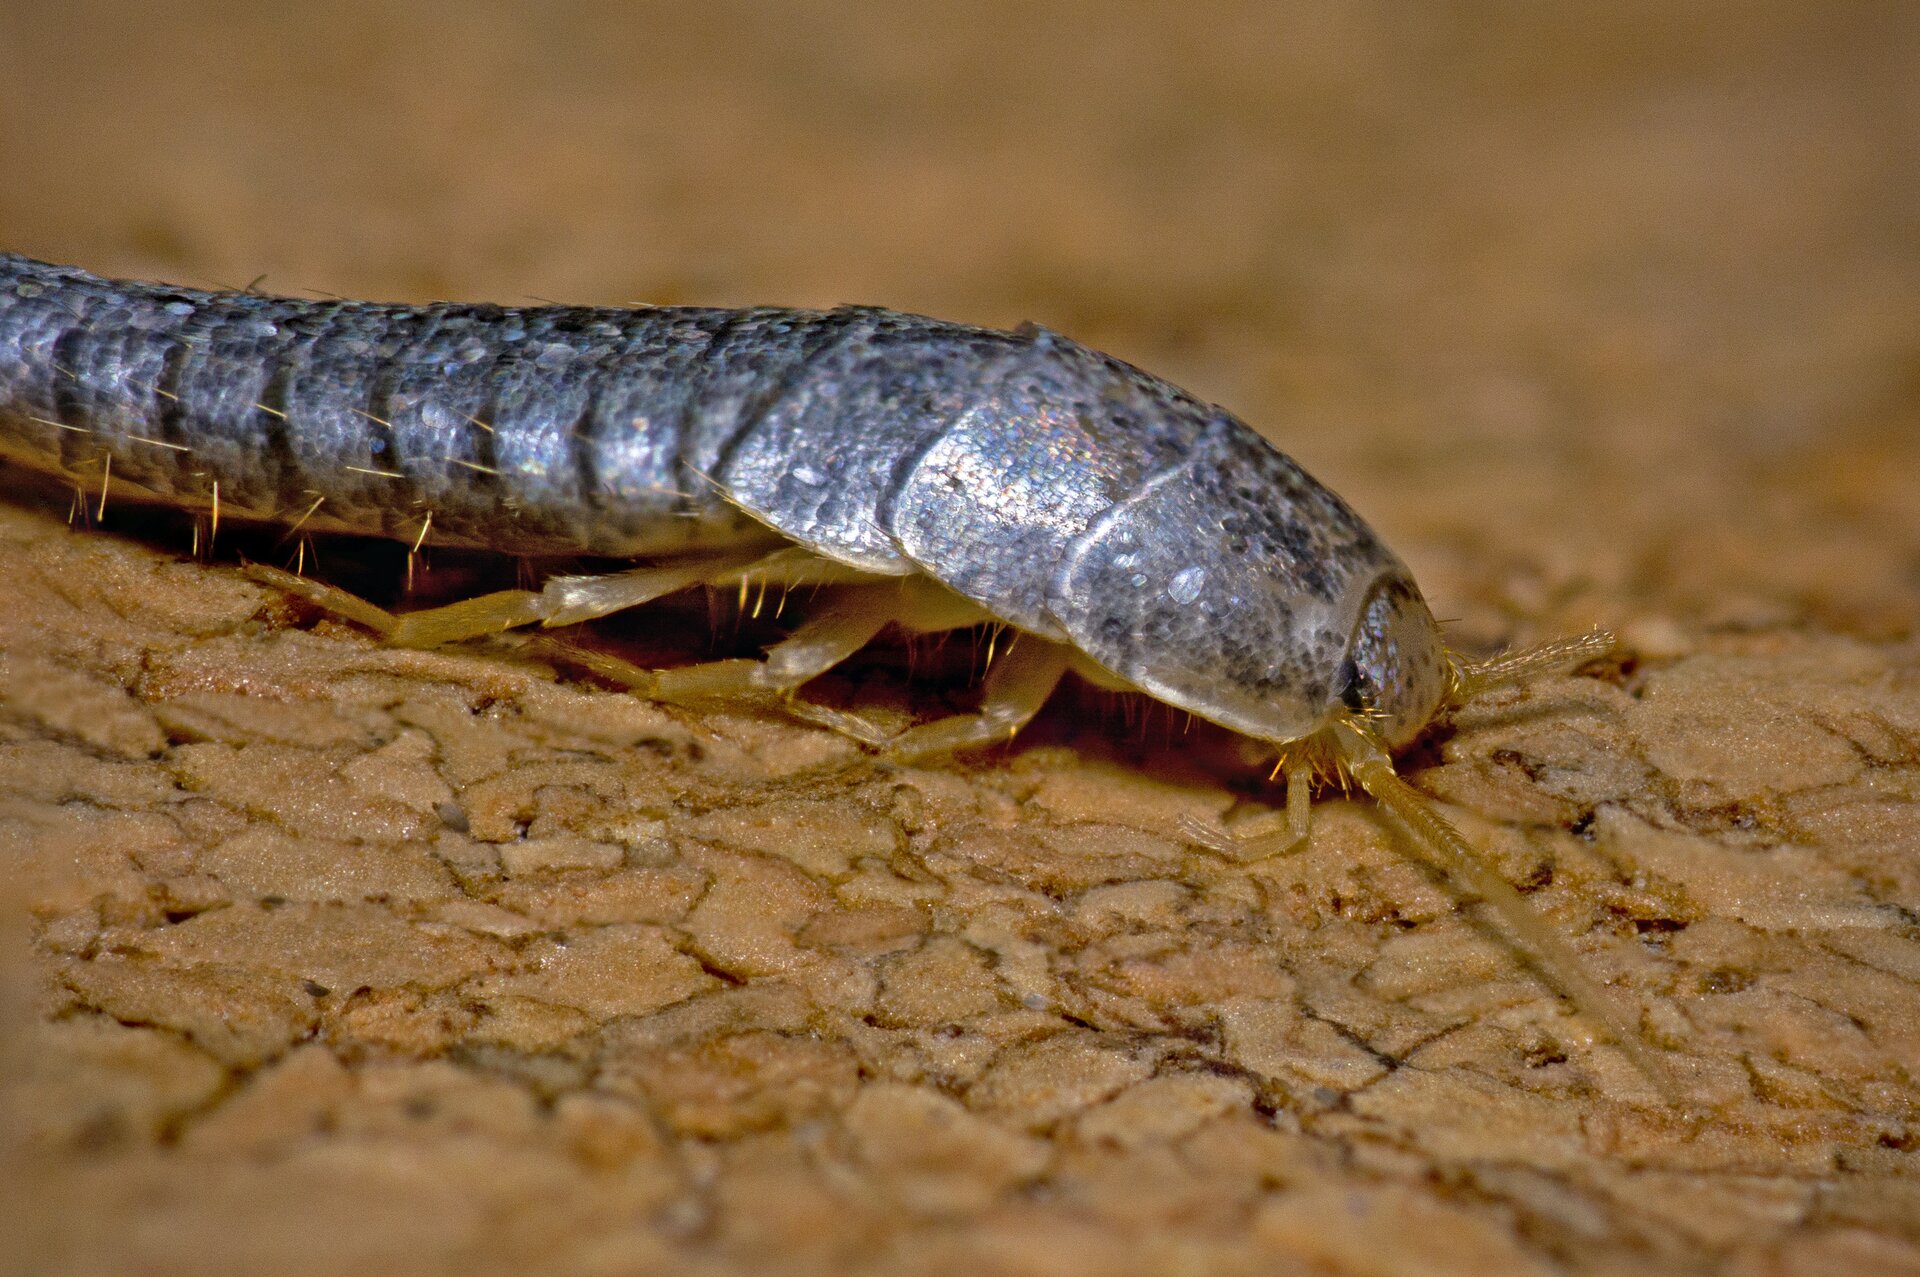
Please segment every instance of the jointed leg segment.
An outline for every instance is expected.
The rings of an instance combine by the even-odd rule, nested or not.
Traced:
[[[602,576],[557,576],[547,581],[541,591],[507,590],[429,610],[401,615],[388,640],[398,646],[428,648],[535,623],[548,627],[572,625],[640,605],[718,577],[751,561],[748,556],[728,556],[665,563]]]
[[[1183,830],[1197,843],[1242,862],[1251,862],[1288,852],[1306,841],[1310,833],[1314,765],[1305,750],[1294,750],[1284,757],[1281,771],[1286,781],[1286,806],[1227,828],[1190,817],[1181,822]]]
[[[440,607],[404,614],[391,613],[337,588],[263,565],[251,565],[249,575],[367,627],[394,646],[428,649],[535,624],[554,627],[574,624],[644,604],[736,571],[751,560],[751,556],[718,556],[642,567],[604,576],[555,576],[539,591],[517,590],[498,591]]]
[[[1024,633],[991,666],[984,682],[980,709],[975,714],[955,715],[912,728],[888,742],[883,751],[890,760],[905,761],[1003,742],[1010,739],[1036,715],[1069,668],[1069,650],[1059,644]]]
[[[855,654],[895,619],[898,591],[892,583],[835,588],[825,607],[801,623],[785,639],[767,649],[764,659],[731,659],[659,671],[646,691],[655,698],[670,701],[735,698],[759,694],[791,692]]]

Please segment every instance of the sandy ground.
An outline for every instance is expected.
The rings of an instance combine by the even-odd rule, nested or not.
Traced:
[[[1620,659],[1470,708],[1407,765],[1576,948],[1679,1076],[1686,1103],[1666,1104],[1362,804],[1327,800],[1304,851],[1242,866],[1188,843],[1180,824],[1263,796],[1085,701],[1053,711],[1023,747],[945,766],[881,768],[835,737],[775,719],[654,707],[518,652],[396,653],[242,578],[232,543],[193,562],[185,524],[108,507],[104,531],[70,530],[62,496],[0,474],[0,822],[6,1270],[35,1273],[1727,1273],[1920,1273],[1920,183],[1920,22],[1910,5],[1668,4],[1402,6],[1384,1],[1286,13],[1281,6],[976,6],[918,18],[892,7],[678,7],[13,5],[0,12],[0,244],[109,273],[380,297],[886,304],[998,325],[1039,319],[1233,405],[1364,511],[1410,561],[1461,646],[1476,651],[1606,623],[1626,638]],[[879,665],[871,681],[904,710],[950,694]],[[322,566],[351,579],[363,547],[321,544]]]

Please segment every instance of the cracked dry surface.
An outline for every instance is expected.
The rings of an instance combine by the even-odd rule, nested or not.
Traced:
[[[1615,1047],[1594,1041],[1471,906],[1416,862],[1370,805],[1327,798],[1306,848],[1243,866],[1189,843],[1182,827],[1260,802],[1260,787],[1180,746],[1134,744],[1127,719],[1056,708],[1023,747],[936,767],[879,768],[835,736],[755,714],[672,711],[557,673],[525,652],[396,653],[185,551],[185,525],[108,513],[109,535],[69,530],[56,506],[0,470],[0,1182],[3,1258],[21,1272],[1415,1274],[1920,1273],[1920,412],[1916,32],[1907,7],[1625,5],[1581,22],[1535,6],[1192,6],[1008,7],[991,21],[936,32],[859,6],[729,26],[621,7],[550,21],[509,5],[457,28],[414,10],[339,2],[288,13],[238,5],[214,27],[99,2],[68,18],[15,16],[0,54],[66,86],[0,113],[0,243],[105,271],[383,296],[883,303],[1001,325],[1037,318],[1234,405],[1369,516],[1472,651],[1606,624],[1625,636],[1619,659],[1468,707],[1405,765],[1569,943],[1671,1065],[1687,1103],[1666,1105]],[[924,713],[939,692],[898,686],[880,663],[881,700]],[[136,96],[154,127],[134,140],[120,120]]]
[[[1226,812],[1231,792],[1045,744],[976,767],[878,768],[840,740],[772,720],[671,711],[501,655],[399,653],[297,610],[241,577],[14,509],[0,512],[0,595],[40,602],[0,620],[0,838],[35,953],[9,1099],[24,1129],[21,1239],[84,1266],[118,1260],[287,1268],[316,1219],[353,1221],[303,1262],[325,1272],[420,1258],[587,1271],[880,1270],[913,1265],[1027,1272],[1252,1271],[1283,1256],[1336,1271],[1523,1273],[1781,1255],[1905,1263],[1920,1202],[1912,1161],[1920,1039],[1920,673],[1897,651],[1827,635],[1729,636],[1607,678],[1558,678],[1465,712],[1417,782],[1454,805],[1470,835],[1632,1006],[1683,1082],[1688,1108],[1668,1108],[1615,1048],[1596,1043],[1361,803],[1324,801],[1305,851],[1244,866],[1187,843],[1181,821]]]

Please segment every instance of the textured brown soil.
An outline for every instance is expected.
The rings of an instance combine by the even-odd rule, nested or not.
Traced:
[[[1470,708],[1407,765],[1579,951],[1682,1079],[1677,1107],[1587,1031],[1366,804],[1327,800],[1306,850],[1244,866],[1187,843],[1180,825],[1260,794],[1086,701],[1053,712],[1024,747],[942,766],[881,769],[836,737],[769,718],[660,709],[515,652],[393,653],[242,578],[230,545],[193,562],[184,523],[108,508],[105,532],[69,530],[64,499],[0,473],[0,1061],[5,1103],[0,1266],[29,1273],[1634,1273],[1920,1273],[1920,78],[1920,19],[1909,5],[1669,5],[1376,5],[973,6],[934,20],[891,6],[784,7],[10,6],[0,17],[0,245],[110,273],[382,297],[886,304],[999,325],[1038,319],[1240,410],[1366,513],[1411,563],[1461,646],[1476,651],[1605,623],[1625,636],[1623,659]],[[905,709],[944,694],[878,666],[872,683]],[[321,544],[322,566],[351,578],[356,546]]]

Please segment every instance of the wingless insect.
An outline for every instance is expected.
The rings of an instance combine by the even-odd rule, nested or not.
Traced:
[[[642,565],[609,576],[572,576],[398,617],[283,572],[272,578],[365,621],[395,643],[425,647],[526,625],[572,625],[697,585],[820,587],[806,617],[761,660],[722,660],[632,680],[661,700],[788,694],[859,650],[889,625],[920,634],[998,622],[1020,633],[986,675],[979,709],[880,739],[856,716],[788,703],[900,760],[1005,741],[1027,723],[1068,671],[1102,688],[1141,692],[1259,742],[1286,783],[1286,808],[1232,830],[1194,827],[1195,841],[1250,858],[1304,839],[1315,777],[1354,782],[1390,811],[1443,870],[1483,897],[1558,988],[1659,1079],[1656,1060],[1563,943],[1421,795],[1397,777],[1391,758],[1448,707],[1487,687],[1603,654],[1612,639],[1597,633],[1479,665],[1452,656],[1407,569],[1343,502],[1233,416],[1133,367],[1036,326],[1005,333],[878,309],[516,308],[298,300],[114,281],[12,255],[0,255],[0,453],[105,493],[116,483],[204,512],[506,551],[632,557]]]

